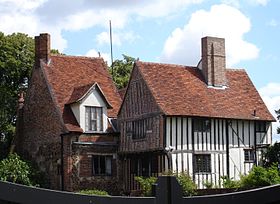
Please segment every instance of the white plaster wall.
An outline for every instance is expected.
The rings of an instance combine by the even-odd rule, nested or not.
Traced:
[[[76,118],[84,132],[85,132],[85,110],[86,106],[102,107],[103,117],[103,131],[107,131],[106,130],[108,126],[107,109],[106,105],[104,101],[98,92],[94,89],[80,102],[75,104],[71,104],[71,108]]]

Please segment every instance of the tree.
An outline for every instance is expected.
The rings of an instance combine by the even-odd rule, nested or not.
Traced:
[[[278,121],[280,122],[280,109],[275,111],[276,112]],[[280,134],[280,127],[278,127],[277,130],[277,134]]]
[[[109,70],[116,85],[118,89],[124,88],[127,86],[130,76],[133,66],[135,59],[135,58],[128,56],[123,54],[123,60],[115,60],[111,66]]]
[[[1,134],[0,146],[1,150],[5,152],[2,152],[2,157],[6,151],[7,154],[7,149],[11,140],[10,137],[13,135],[15,128],[14,128],[16,116],[16,110],[18,95],[21,90],[26,90],[28,82],[34,62],[34,39],[25,34],[21,33],[16,33],[9,35],[4,35],[4,33],[0,32],[0,136]]]
[[[265,154],[264,159],[264,165],[265,167],[269,167],[273,165],[275,163],[279,163],[280,161],[279,162],[280,156],[280,143],[276,143],[270,146]]]

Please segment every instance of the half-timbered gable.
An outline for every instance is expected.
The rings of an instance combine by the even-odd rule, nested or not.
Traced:
[[[118,118],[120,125],[121,136],[120,141],[120,152],[139,152],[161,149],[163,148],[163,132],[162,126],[163,120],[161,116],[161,111],[154,98],[152,94],[144,80],[141,73],[138,68],[136,63],[133,69],[129,83],[128,87],[129,87],[126,91],[122,105],[120,109]]]

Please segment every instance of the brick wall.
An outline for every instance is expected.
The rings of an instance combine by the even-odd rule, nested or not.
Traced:
[[[226,69],[225,47],[225,41],[223,38],[205,37],[201,39],[202,53],[202,72],[205,78],[206,82],[209,86],[222,86],[226,85],[225,69]]]
[[[50,178],[50,187],[54,189],[60,189],[60,177],[57,172],[58,165],[60,157],[60,134],[63,128],[59,115],[51,97],[49,90],[45,81],[43,72],[41,68],[33,69],[32,77],[29,84],[29,88],[26,96],[23,111],[22,124],[21,129],[17,130],[19,139],[16,146],[16,151],[25,157],[34,160],[38,165],[42,171],[46,173],[47,177]]]

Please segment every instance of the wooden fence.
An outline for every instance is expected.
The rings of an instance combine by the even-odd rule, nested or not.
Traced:
[[[5,182],[0,182],[0,204],[14,203],[19,204],[251,204],[280,204],[280,185],[276,185],[257,189],[233,193],[224,194],[207,196],[182,197],[182,190],[175,177],[168,176],[159,177],[155,191],[155,197],[132,197],[110,196],[91,196],[65,192],[43,189]]]

